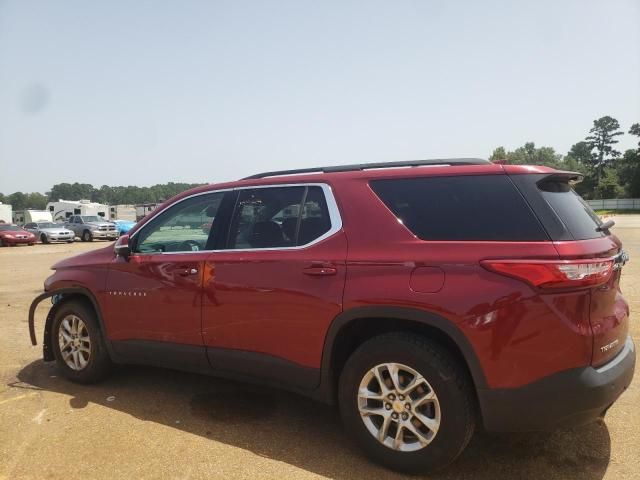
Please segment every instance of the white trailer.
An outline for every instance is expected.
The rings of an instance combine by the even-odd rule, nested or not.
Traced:
[[[21,226],[27,223],[46,222],[52,222],[52,216],[50,212],[45,210],[38,210],[28,209],[26,210],[13,212],[13,223]]]
[[[137,204],[135,207],[136,217],[136,221],[138,221],[145,217],[148,214],[154,210],[160,204],[156,203],[145,203],[143,204]]]
[[[47,209],[51,214],[54,222],[63,222],[73,215],[89,215],[94,216],[96,215],[103,218],[107,221],[109,220],[109,207],[103,204],[92,202],[89,200],[72,201],[60,199],[56,202],[49,202],[47,205]]]
[[[4,223],[11,224],[13,220],[12,215],[12,205],[8,204],[4,204],[0,201],[0,223]]]
[[[111,205],[109,208],[109,220],[124,220],[136,222],[137,221],[136,214],[136,209],[135,205],[129,205],[123,204],[121,205]]]

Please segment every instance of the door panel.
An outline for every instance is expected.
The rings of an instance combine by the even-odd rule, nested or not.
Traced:
[[[202,276],[204,261],[209,253],[133,255],[126,261],[117,256],[111,267],[107,283],[107,307],[105,316],[112,340],[124,340],[128,339],[161,341],[195,345],[202,345],[202,338],[200,329],[201,319]]]
[[[308,367],[319,368],[325,335],[331,322],[341,311],[346,268],[345,262],[347,245],[343,231],[315,245],[304,249],[236,251],[213,252],[207,260],[205,268],[203,307],[203,336],[205,344],[210,347],[226,348],[265,353]],[[323,269],[332,273],[319,273]]]
[[[209,246],[218,233],[226,232],[226,226],[219,216],[225,196],[224,192],[204,192],[184,198],[157,215],[135,233],[130,242],[134,253],[127,259],[116,257],[111,266],[107,281],[107,302],[105,319],[112,340],[143,340],[202,346],[201,323],[203,264],[210,254]]]

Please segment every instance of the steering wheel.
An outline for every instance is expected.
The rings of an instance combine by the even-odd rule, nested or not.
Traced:
[[[200,246],[198,242],[194,240],[184,240],[180,245],[180,251],[198,251],[200,250]]]

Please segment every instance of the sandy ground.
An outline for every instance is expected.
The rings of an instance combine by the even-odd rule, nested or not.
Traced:
[[[391,479],[403,477],[371,464],[345,439],[335,410],[294,395],[190,374],[139,367],[121,369],[101,385],[77,386],[59,377],[54,365],[41,362],[41,346],[31,347],[27,334],[27,312],[31,299],[41,291],[50,265],[62,258],[106,244],[99,242],[0,249],[0,478],[276,478]],[[443,479],[628,479],[640,477],[640,390],[636,380],[600,423],[546,435],[497,435],[477,434],[459,460],[444,472],[428,477]],[[632,260],[623,273],[623,290],[632,308],[632,333],[639,344],[640,280],[640,216],[618,217],[615,231],[623,240]],[[48,306],[44,301],[37,313],[39,338]]]

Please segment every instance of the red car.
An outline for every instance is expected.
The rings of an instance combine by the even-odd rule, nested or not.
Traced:
[[[36,237],[31,233],[18,226],[6,224],[0,224],[0,247],[7,246],[14,246],[22,244],[34,245],[36,241]]]
[[[278,386],[339,406],[346,430],[373,460],[406,472],[425,471],[448,464],[465,448],[477,425],[491,431],[535,431],[575,425],[600,419],[631,382],[635,365],[635,348],[628,331],[629,309],[619,289],[621,271],[628,258],[616,236],[570,188],[581,175],[544,167],[497,165],[471,158],[382,164],[355,165],[265,173],[234,182],[197,188],[169,200],[120,238],[114,249],[108,247],[61,261],[45,283],[45,292],[33,301],[29,314],[30,338],[35,345],[34,312],[39,301],[52,295],[55,301],[44,326],[44,360],[56,361],[65,377],[81,383],[100,381],[115,364],[150,364]],[[211,230],[183,226],[212,219],[216,218]]]

